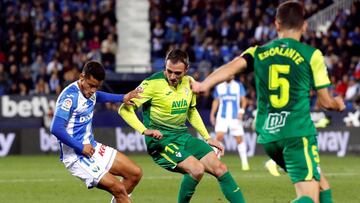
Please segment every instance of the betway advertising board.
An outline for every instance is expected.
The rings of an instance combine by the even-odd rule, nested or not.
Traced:
[[[0,99],[0,156],[6,156],[10,154],[33,154],[58,153],[59,146],[55,137],[48,132],[43,126],[43,119],[50,108],[54,108],[56,100],[56,96],[2,96]],[[312,112],[311,117],[317,127],[319,128],[318,143],[319,150],[323,153],[333,154],[340,157],[350,154],[360,154],[360,111],[352,111],[340,113],[332,112]],[[93,118],[94,130],[97,140],[126,153],[146,153],[146,148],[144,138],[132,129],[119,117],[115,111],[105,110],[100,105],[96,105],[99,107],[96,111]],[[252,114],[248,113],[245,117],[243,123],[246,129],[245,138],[248,148],[249,157],[258,154],[265,154],[261,145],[256,144],[256,133],[252,132],[251,128],[253,120]],[[236,143],[233,137],[226,135],[224,141],[226,153],[232,153],[236,152]],[[209,109],[199,110],[204,122],[213,137],[214,133],[209,121]],[[195,131],[191,130],[192,135],[197,136]]]
[[[57,139],[44,128],[40,128],[36,129],[12,129],[0,130],[0,157],[15,154],[38,154],[59,153],[59,145]],[[358,136],[360,132],[360,128],[329,128],[325,129],[320,129],[318,136],[318,145],[319,149],[322,154],[332,154],[341,157],[351,154],[360,154],[360,136]],[[94,131],[96,140],[102,143],[113,147],[122,152],[129,153],[146,153],[146,146],[143,135],[141,135],[128,127],[117,127],[115,128],[96,128]],[[246,131],[245,136],[245,140],[247,144],[247,152],[249,156],[264,154],[263,147],[256,143],[256,133],[251,131]],[[224,146],[226,150],[226,153],[236,153],[236,144],[235,140],[232,136],[226,135],[224,139]],[[192,128],[190,131],[194,136],[198,136]],[[209,128],[209,132],[214,136],[213,128]]]

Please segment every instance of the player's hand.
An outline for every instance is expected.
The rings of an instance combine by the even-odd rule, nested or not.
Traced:
[[[203,84],[194,80],[195,81],[190,81],[190,85],[193,92],[196,93],[200,93],[205,92],[206,89],[205,88]]]
[[[211,122],[212,126],[215,126],[216,122],[216,119],[214,115],[210,115],[210,124]]]
[[[91,157],[95,152],[95,150],[91,144],[84,144],[84,145],[83,149],[82,154],[88,157]]]
[[[159,130],[155,130],[147,129],[143,132],[144,135],[156,138],[157,139],[162,139],[163,135],[162,134]]]
[[[345,108],[345,106],[343,98],[341,96],[337,96],[335,97],[334,98],[335,102],[336,102],[338,107],[338,111],[343,111]]]
[[[223,156],[224,154],[224,148],[219,141],[218,141],[214,139],[211,138],[207,140],[207,142],[210,146],[215,147],[220,151],[220,156]]]
[[[141,99],[141,96],[139,94],[143,92],[143,89],[141,88],[136,88],[136,89],[131,91],[125,95],[124,94],[123,103],[125,103],[127,105],[135,105],[131,100],[131,99],[136,98]]]

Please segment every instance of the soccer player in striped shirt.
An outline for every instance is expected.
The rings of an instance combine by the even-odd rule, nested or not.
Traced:
[[[125,95],[119,94],[113,94],[97,91],[100,87],[105,78],[105,70],[100,62],[90,61],[85,64],[79,79],[66,87],[59,96],[56,103],[56,108],[50,132],[58,138],[60,146],[60,158],[69,172],[83,181],[89,189],[95,187],[108,191],[114,196],[112,202],[122,203],[131,202],[128,196],[141,179],[142,171],[135,163],[123,154],[112,148],[96,141],[93,134],[92,124],[95,102],[123,102],[131,105],[130,99],[138,96],[139,90],[135,90]],[[152,135],[157,138],[161,138],[161,135]],[[120,176],[124,179],[120,180],[115,176]]]

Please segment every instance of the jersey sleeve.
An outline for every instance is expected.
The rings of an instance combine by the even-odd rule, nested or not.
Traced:
[[[55,116],[60,117],[68,121],[71,115],[71,112],[76,108],[77,102],[77,95],[74,93],[70,94],[72,93],[66,94],[66,92],[63,94],[62,94],[58,101],[56,105],[56,109],[54,115]]]
[[[324,60],[324,58],[320,50],[316,49],[313,54],[310,61],[311,69],[313,75],[314,85],[315,89],[321,89],[321,88],[329,86],[331,84],[329,79],[326,66]]]
[[[195,107],[191,108],[189,108],[188,115],[188,120],[190,124],[194,127],[196,131],[198,131],[201,136],[206,140],[210,138],[211,138],[205,126],[199,113]]]
[[[153,82],[150,81],[152,80],[144,80],[139,86],[138,88],[140,88],[144,91],[138,95],[140,95],[141,96],[140,100],[139,98],[134,98],[130,101],[133,101],[136,106],[136,107],[140,107],[143,104],[149,100],[153,97]]]
[[[254,70],[254,60],[255,52],[257,48],[257,46],[253,46],[255,47],[250,47],[243,52],[240,56],[244,58],[247,64],[247,67],[246,72],[249,72]]]

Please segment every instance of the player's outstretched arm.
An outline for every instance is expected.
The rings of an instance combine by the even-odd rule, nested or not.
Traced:
[[[317,91],[318,100],[317,98],[317,103],[320,108],[323,108],[329,110],[343,111],[345,109],[345,105],[343,100],[341,96],[333,97],[329,94],[329,92],[327,88],[322,88]]]
[[[157,130],[153,130],[147,129],[144,125],[138,118],[134,110],[135,107],[133,106],[126,105],[122,104],[119,109],[118,112],[118,113],[127,123],[129,125],[136,130],[142,134],[147,135],[145,136],[150,136],[161,140],[162,136],[161,132]]]
[[[127,105],[136,105],[130,100],[134,98],[141,99],[141,96],[139,94],[143,92],[143,89],[141,88],[136,88],[136,89],[131,91],[128,93],[124,95],[123,102],[124,103]]]
[[[101,91],[97,91],[96,94],[96,98],[97,102],[103,103],[108,102],[113,102],[115,103],[122,102],[128,105],[134,105],[134,104],[131,100],[131,99],[136,98],[141,98],[139,94],[140,93],[143,91],[139,88],[138,88],[134,90],[133,90],[126,94],[125,95],[121,94],[114,94]]]
[[[244,69],[247,65],[246,61],[243,57],[239,56],[234,59],[233,60],[217,69],[213,72],[202,82],[201,83],[194,81],[191,84],[192,90],[196,93],[204,92],[207,91],[218,83],[223,82],[227,80]]]

